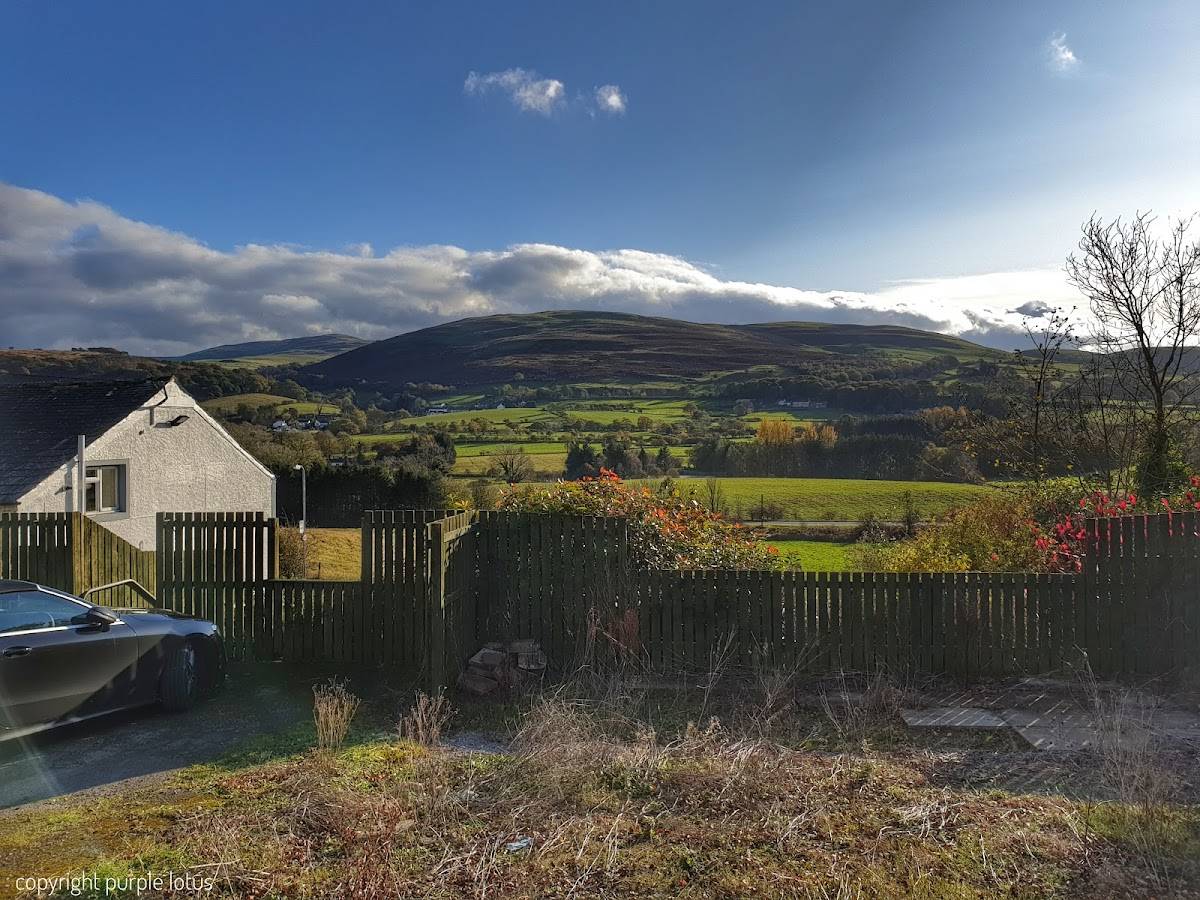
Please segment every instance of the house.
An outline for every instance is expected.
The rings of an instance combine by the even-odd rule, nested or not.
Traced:
[[[796,409],[823,409],[828,407],[828,401],[806,400],[796,400],[782,399],[777,402],[778,407]]]
[[[244,449],[173,380],[65,383],[28,380],[0,385],[0,512],[55,512],[82,511],[118,535],[145,550],[155,547],[155,515],[160,512],[258,512],[275,516],[275,477]],[[78,458],[81,437],[83,442],[83,461]]]

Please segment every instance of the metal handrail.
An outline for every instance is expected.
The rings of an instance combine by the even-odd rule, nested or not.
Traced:
[[[157,606],[157,598],[144,587],[136,580],[136,579],[129,578],[90,588],[82,594],[82,599],[87,600],[90,595],[102,591],[124,586],[130,586],[153,606]]]

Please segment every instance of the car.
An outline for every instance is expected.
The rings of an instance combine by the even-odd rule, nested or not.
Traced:
[[[170,710],[186,710],[223,683],[225,674],[225,649],[218,629],[212,622],[164,610],[115,610],[31,581],[0,580],[0,741],[134,707],[157,703]]]

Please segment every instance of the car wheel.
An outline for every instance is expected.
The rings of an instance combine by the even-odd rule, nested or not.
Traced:
[[[199,693],[199,674],[197,657],[195,647],[190,643],[186,643],[171,651],[168,657],[161,677],[160,698],[164,707],[169,710],[186,710],[195,704]]]

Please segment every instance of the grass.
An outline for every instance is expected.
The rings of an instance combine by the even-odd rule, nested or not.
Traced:
[[[853,552],[854,544],[829,541],[805,540],[772,540],[763,542],[775,547],[783,554],[798,561],[799,567],[806,571],[855,571],[857,567]]]
[[[567,446],[564,442],[545,441],[511,442],[497,441],[495,442],[456,442],[455,447],[457,458],[487,457],[495,455],[511,447],[519,447],[530,455],[555,454],[566,454]]]
[[[796,706],[796,684],[787,673],[766,673],[735,691],[644,691],[617,673],[505,704],[463,700],[458,723],[504,730],[511,749],[494,755],[454,753],[396,737],[403,710],[390,698],[363,709],[342,748],[315,752],[312,725],[275,744],[90,797],[76,797],[4,813],[0,825],[0,890],[11,890],[17,875],[183,873],[212,879],[210,895],[226,897],[556,896],[591,897],[967,897],[1144,896],[1165,882],[1183,895],[1199,886],[1195,850],[1200,821],[1194,806],[1171,807],[1172,839],[1158,848],[1156,883],[1128,847],[1119,804],[1090,805],[1069,799],[1048,786],[1007,790],[971,775],[980,757],[1009,760],[1022,754],[1011,735],[909,732],[898,722],[896,690],[882,684],[867,686],[871,701],[833,703],[826,712]],[[412,734],[420,700],[405,717]]]
[[[247,368],[254,369],[290,365],[306,365],[327,359],[334,354],[315,352],[309,353],[297,352],[295,353],[283,353],[216,360],[204,360],[204,362],[210,362],[231,368]]]
[[[334,404],[297,400],[278,395],[259,393],[246,393],[230,395],[206,401],[202,404],[206,410],[212,413],[225,414],[233,413],[242,404],[255,408],[268,406],[280,411],[293,408],[297,414],[308,415],[321,412],[327,415],[337,415],[338,409]]]
[[[967,503],[993,489],[985,486],[955,483],[850,479],[721,477],[720,481],[726,503],[731,511],[748,510],[761,498],[783,505],[784,518],[808,521],[858,521],[869,513],[886,520],[898,520],[903,514],[903,497],[906,492],[911,492],[918,516],[928,518],[940,514],[955,506]],[[704,478],[686,478],[679,481],[682,490],[691,490],[698,498],[705,493]]]
[[[245,404],[253,408],[268,406],[275,407],[284,403],[295,402],[286,397],[262,393],[246,393],[225,396],[206,401],[202,404],[207,411],[217,413],[227,413],[235,411],[239,405]]]
[[[531,453],[530,460],[536,473],[546,475],[561,476],[565,468],[566,452]],[[489,457],[478,455],[458,459],[452,471],[453,476],[486,476],[495,461]]]
[[[361,530],[352,528],[309,528],[308,533],[308,573],[311,578],[330,581],[358,581],[361,576]]]
[[[457,410],[446,413],[410,417],[395,420],[406,425],[446,425],[453,422],[467,422],[477,419],[493,423],[528,423],[540,420],[549,420],[556,421],[557,417],[547,413],[543,407],[511,407],[503,409]]]
[[[641,416],[646,416],[655,421],[680,421],[688,416],[682,409],[688,401],[681,399],[663,399],[659,400],[597,400],[578,406],[565,402],[557,402],[544,406],[473,410],[459,409],[446,413],[411,417],[395,420],[406,425],[444,424],[478,419],[493,423],[527,424],[534,421],[547,421],[562,424],[567,419],[591,420],[606,425],[618,419],[627,418],[635,421]],[[463,401],[478,402],[474,397],[465,397]]]

